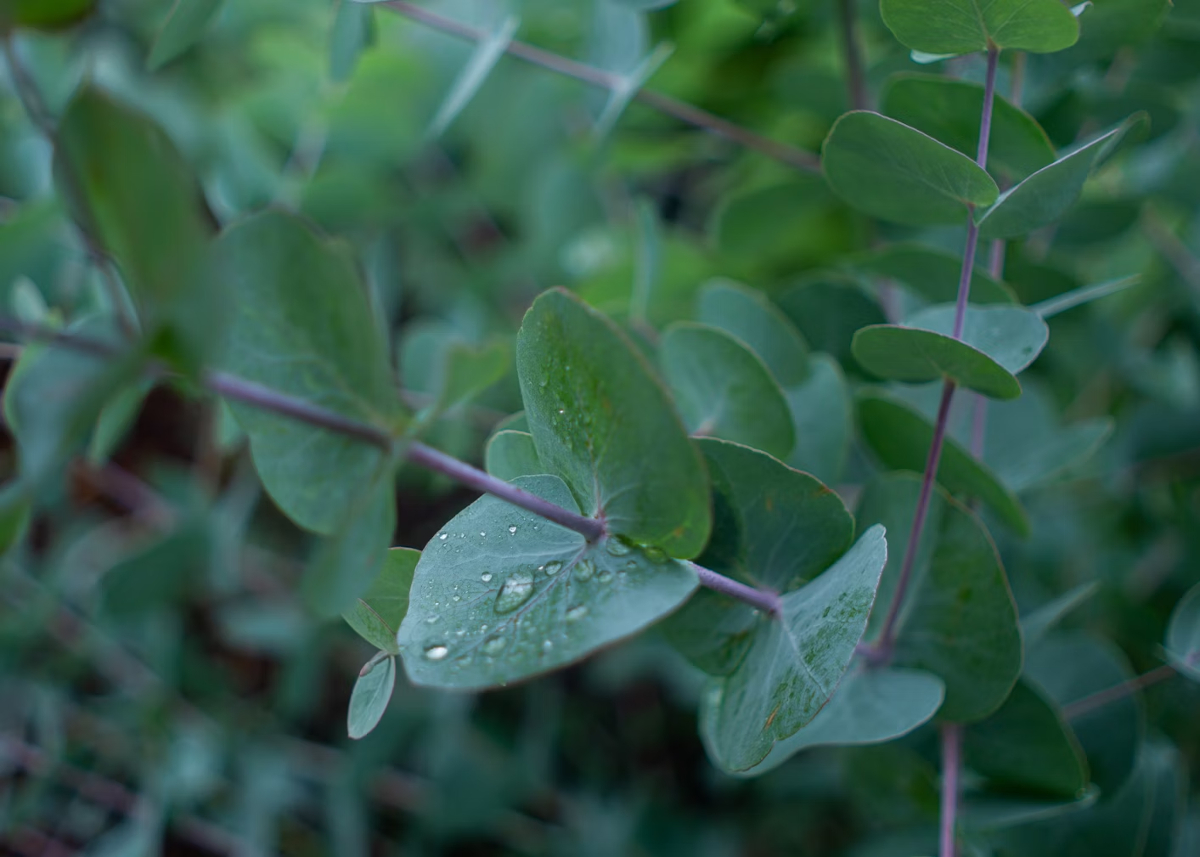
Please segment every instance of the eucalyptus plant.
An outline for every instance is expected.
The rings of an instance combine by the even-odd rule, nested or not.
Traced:
[[[343,620],[366,642],[347,704],[349,739],[383,730],[392,697],[431,687],[449,711],[462,692],[538,683],[627,639],[639,638],[693,688],[699,745],[722,778],[771,778],[837,758],[852,791],[874,788],[888,808],[824,854],[1185,855],[1200,842],[1196,814],[1186,808],[1185,758],[1195,757],[1195,690],[1178,690],[1192,709],[1148,721],[1139,694],[1157,682],[1200,680],[1200,590],[1194,566],[1194,476],[1181,475],[1168,519],[1174,553],[1136,618],[1120,612],[1138,549],[1104,547],[1119,516],[1090,510],[1127,490],[1152,434],[1130,401],[1195,403],[1195,193],[1180,176],[1194,176],[1196,63],[1142,69],[1138,44],[1197,51],[1200,14],[1151,0],[1099,0],[1071,8],[1056,0],[882,0],[877,12],[853,4],[600,0],[552,9],[533,0],[465,21],[468,4],[306,3],[298,18],[329,45],[305,96],[281,103],[285,74],[241,101],[212,59],[243,54],[242,34],[283,19],[274,4],[178,0],[149,26],[144,3],[0,0],[10,91],[22,109],[31,154],[7,156],[0,261],[9,310],[0,323],[18,344],[2,403],[17,452],[0,511],[13,602],[73,615],[110,666],[149,651],[138,688],[162,688],[164,619],[190,600],[241,599],[258,526],[289,532],[283,597],[313,654]],[[105,529],[99,573],[78,572],[89,544],[62,496],[68,473],[118,474],[107,489],[129,497],[118,453],[156,389],[197,407],[201,448],[216,468],[169,480],[168,502],[133,478],[134,542]],[[797,48],[759,120],[797,103],[795,120],[760,134],[721,116],[720,68],[696,70],[730,21],[748,32],[748,57]],[[131,806],[152,817],[119,841],[146,851],[168,824],[213,843],[207,792],[164,778]],[[708,255],[683,237],[698,221],[669,211],[655,178],[682,165],[719,174]],[[456,484],[483,496],[454,506],[422,545],[394,546],[417,497],[434,499]],[[431,241],[428,224],[469,211],[477,229],[505,241],[491,206],[522,222],[503,258],[453,229]],[[577,127],[549,131],[526,119],[521,88],[536,85]],[[403,40],[438,31],[473,45],[464,54],[416,40],[439,84],[424,84]],[[819,97],[830,64],[803,53],[806,38],[830,43],[846,93],[831,110]],[[117,68],[107,27],[135,33],[137,69]],[[543,135],[563,136],[552,170],[520,150]],[[246,48],[265,69],[297,45],[265,39]],[[11,759],[36,774],[44,751],[14,736]],[[199,724],[183,678],[164,710]],[[588,64],[515,37],[537,40],[587,44]],[[1146,226],[1137,243],[1112,232],[1124,205]],[[514,181],[539,169],[533,202],[511,205]],[[1165,292],[1157,252],[1193,292]],[[1177,94],[1139,104],[1138,75]],[[1155,209],[1170,204],[1191,231],[1179,239]],[[272,851],[271,836],[243,819],[234,830]],[[1180,333],[1171,353],[1143,345],[1170,327]],[[1160,664],[1136,677],[1121,645]],[[12,688],[46,683],[24,665]],[[509,56],[538,68],[505,79]],[[557,90],[555,74],[600,91]],[[40,171],[22,190],[14,164]]]

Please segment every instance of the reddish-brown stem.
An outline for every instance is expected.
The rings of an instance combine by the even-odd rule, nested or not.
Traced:
[[[1169,664],[1165,664],[1130,680],[1082,698],[1063,707],[1063,715],[1067,720],[1071,720],[1169,679],[1177,673],[1175,667]]]
[[[941,728],[942,762],[942,781],[940,807],[940,834],[939,857],[957,857],[956,820],[960,792],[959,779],[962,761],[962,725],[955,723],[944,723]]]

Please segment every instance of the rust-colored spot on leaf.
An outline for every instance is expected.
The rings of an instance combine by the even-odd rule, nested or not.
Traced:
[[[781,704],[775,707],[772,711],[767,718],[763,728],[763,732],[769,729],[775,718],[781,706]]]

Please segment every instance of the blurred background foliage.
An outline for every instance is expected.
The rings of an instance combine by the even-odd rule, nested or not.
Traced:
[[[709,765],[695,730],[699,677],[653,633],[527,685],[475,695],[426,692],[399,680],[384,721],[362,742],[345,738],[348,694],[371,649],[344,626],[309,619],[295,593],[309,539],[266,499],[230,415],[178,386],[136,383],[112,401],[67,479],[50,486],[0,575],[0,848],[17,855],[247,854],[910,855],[926,848],[937,814],[937,749],[931,726],[884,747],[808,750],[759,780],[732,780]],[[903,241],[958,254],[962,230],[880,226],[843,205],[812,166],[833,120],[851,107],[837,3],[821,0],[448,0],[419,7],[483,33],[492,52],[415,19],[405,4],[360,5],[342,0],[254,0],[185,4],[205,25],[164,29],[173,0],[101,0],[95,13],[63,32],[19,31],[11,41],[56,117],[83,80],[152,116],[187,158],[220,224],[273,204],[298,211],[351,246],[394,347],[402,388],[415,409],[427,403],[453,345],[489,346],[497,379],[476,401],[451,409],[430,429],[431,444],[478,463],[487,437],[521,402],[508,354],[523,311],[542,289],[565,284],[651,344],[662,324],[695,316],[699,287],[720,276],[763,290],[854,388],[868,379],[848,351],[852,331],[918,304],[923,286],[888,268],[896,283],[881,289],[877,247]],[[1092,461],[1022,495],[1033,527],[1027,540],[993,527],[1022,615],[1083,583],[1097,589],[1063,624],[1099,642],[1098,688],[1160,666],[1166,620],[1200,568],[1200,174],[1200,3],[1193,0],[1095,0],[1074,49],[1023,61],[1021,102],[1062,148],[1141,110],[1150,127],[1092,181],[1064,221],[1009,245],[1004,281],[1027,304],[1091,283],[1139,272],[1139,286],[1051,319],[1051,344],[1026,376],[1054,422],[1112,419],[1112,434]],[[22,109],[10,69],[0,93],[0,305],[22,320],[57,326],[109,306],[104,286],[52,185],[50,143]],[[1160,775],[1131,823],[1140,835],[1073,842],[1081,854],[1200,854],[1200,814],[1186,808],[1200,765],[1200,686],[1175,678],[1145,688],[1104,740],[1148,754]],[[671,117],[651,99],[632,100],[497,51],[514,32],[519,40],[664,93],[783,145],[747,145]],[[870,106],[909,73],[983,79],[980,56],[919,66],[883,26],[874,3],[855,3]],[[394,544],[421,547],[474,494],[409,467],[401,472]],[[834,392],[828,419],[846,428],[807,465],[850,497],[878,465]],[[12,437],[4,436],[0,468],[17,470]],[[936,265],[924,258],[911,279],[931,281]],[[1011,94],[1013,65],[1004,65],[999,91]],[[21,526],[6,505],[4,530]]]

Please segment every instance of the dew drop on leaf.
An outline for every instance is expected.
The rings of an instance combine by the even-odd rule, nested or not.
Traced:
[[[508,530],[510,534],[514,534],[514,536],[517,531],[517,527],[515,526],[509,526]]]
[[[631,547],[626,543],[618,538],[613,538],[608,541],[606,548],[607,552],[613,556],[623,556],[630,553]]]
[[[487,639],[483,644],[483,648],[486,653],[494,655],[503,650],[507,644],[507,640],[504,636],[496,635]]]
[[[549,562],[542,568],[547,576],[554,576],[561,570],[563,563],[557,560]]]
[[[588,581],[594,576],[596,568],[594,562],[589,559],[585,559],[576,564],[573,576],[580,581]]]
[[[429,659],[435,661],[442,660],[448,655],[449,651],[448,647],[444,645],[438,644],[429,647],[425,649],[425,656]]]
[[[570,608],[567,613],[566,616],[569,621],[576,621],[583,618],[587,614],[588,610],[586,605],[581,604]]]
[[[439,620],[440,617],[436,615],[432,615],[426,619],[427,624],[436,624]]]
[[[504,582],[497,596],[494,609],[498,614],[504,614],[512,612],[528,601],[534,592],[533,576],[526,572],[518,571],[511,574]]]
[[[482,582],[487,583],[492,580],[493,576],[490,572],[484,572],[481,576]]]
[[[443,533],[439,534],[438,538],[443,541],[447,540],[448,536],[448,533]]]
[[[613,579],[613,575],[611,570],[605,569],[599,574],[598,579],[600,582],[605,583],[609,582]]]

